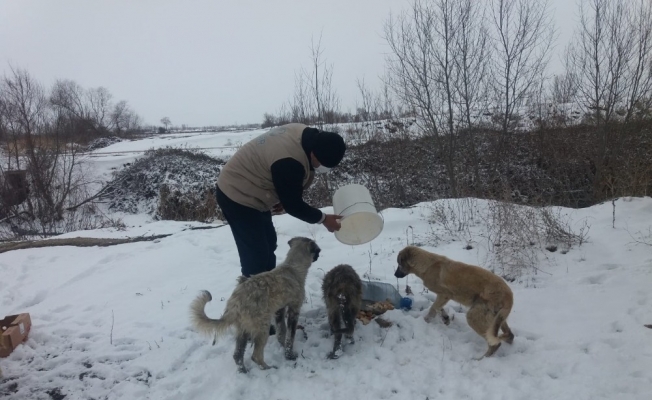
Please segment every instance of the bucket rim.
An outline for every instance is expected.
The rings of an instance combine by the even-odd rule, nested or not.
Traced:
[[[340,243],[353,246],[361,245],[369,243],[377,238],[383,232],[385,223],[383,214],[379,212],[361,211],[341,218],[342,221],[347,218],[355,215],[366,214],[370,214],[375,215],[380,217],[380,228],[371,238],[364,242],[360,243],[352,243],[344,240],[340,236],[340,231],[334,232],[335,237]]]

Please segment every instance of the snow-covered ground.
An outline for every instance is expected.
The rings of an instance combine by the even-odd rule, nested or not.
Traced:
[[[86,167],[91,174],[105,180],[109,180],[111,172],[122,167],[124,164],[132,162],[148,150],[169,147],[175,147],[198,150],[211,156],[218,158],[226,159],[232,155],[239,147],[255,137],[270,129],[260,129],[236,131],[210,132],[201,131],[193,132],[172,133],[152,136],[144,139],[122,141],[87,153],[83,156],[86,163]],[[329,125],[324,129],[333,129],[338,131],[353,143],[361,143],[367,138],[363,135],[378,131],[387,132],[388,127],[395,125],[388,121],[383,120],[366,122],[337,124],[333,126]],[[360,131],[364,138],[348,137],[348,131]],[[416,130],[416,125],[411,123],[411,120],[403,119],[401,123],[409,124],[412,131]]]
[[[287,216],[273,217],[279,236],[278,260],[284,259],[289,238],[300,235],[315,238],[323,250],[309,274],[306,286],[307,295],[300,319],[307,336],[298,332],[296,348],[301,355],[296,362],[288,362],[273,337],[266,349],[266,361],[279,369],[263,371],[256,369],[246,352],[250,375],[238,374],[232,358],[233,336],[225,336],[213,347],[209,338],[199,336],[189,325],[188,306],[201,289],[208,289],[215,299],[205,307],[210,316],[219,317],[240,273],[237,252],[229,228],[217,223],[206,230],[190,230],[205,224],[151,220],[149,215],[115,214],[128,225],[124,230],[106,229],[69,233],[62,237],[126,237],[173,234],[155,241],[98,248],[57,247],[14,251],[0,254],[0,316],[29,311],[34,323],[28,341],[0,362],[4,377],[0,379],[0,397],[10,399],[303,399],[307,398],[414,399],[648,399],[652,390],[652,330],[643,326],[652,323],[652,246],[634,241],[652,242],[652,198],[623,198],[616,202],[616,228],[612,228],[611,203],[568,212],[579,227],[586,221],[591,226],[589,242],[566,253],[548,253],[538,267],[542,271],[510,284],[515,294],[515,305],[509,320],[516,336],[513,346],[504,344],[492,359],[473,360],[484,352],[486,343],[467,326],[463,308],[451,302],[447,307],[454,319],[447,328],[440,320],[428,325],[422,318],[435,296],[425,291],[419,279],[412,276],[398,283],[403,296],[408,283],[414,294],[412,311],[390,310],[385,317],[395,324],[386,330],[374,323],[356,326],[356,344],[347,346],[340,360],[325,359],[332,346],[320,289],[324,273],[339,263],[350,263],[362,277],[395,284],[396,253],[409,242],[452,258],[488,267],[486,247],[479,239],[472,250],[464,250],[465,242],[446,240],[445,231],[427,223],[432,203],[421,204],[409,209],[384,209],[385,229],[371,244],[354,247],[342,245],[321,226],[310,226]],[[88,170],[100,184],[111,178],[111,172],[136,159],[149,149],[169,146],[199,149],[215,157],[229,157],[239,146],[265,130],[238,132],[199,132],[162,135],[143,140],[120,142],[86,155]],[[430,240],[434,229],[440,235],[437,244]]]
[[[325,359],[332,346],[320,289],[323,273],[341,262],[351,264],[361,276],[395,284],[396,253],[411,240],[457,260],[479,264],[487,259],[483,245],[467,251],[459,241],[440,241],[437,247],[428,246],[428,204],[384,211],[385,229],[371,244],[355,247],[342,245],[321,226],[309,226],[288,216],[274,217],[279,239],[278,260],[285,258],[289,238],[299,235],[314,237],[322,249],[321,258],[311,267],[306,286],[307,297],[299,318],[307,336],[298,333],[295,349],[301,354],[296,362],[285,361],[280,345],[272,338],[265,349],[266,361],[279,367],[265,372],[252,366],[249,347],[244,360],[251,369],[248,375],[238,374],[232,356],[234,341],[229,334],[211,347],[211,338],[199,336],[189,325],[188,305],[201,289],[211,290],[214,300],[205,307],[210,316],[219,317],[240,273],[236,248],[228,226],[205,230],[188,230],[196,224],[160,221],[151,223],[145,215],[130,221],[134,226],[122,231],[106,230],[73,233],[66,236],[121,237],[165,233],[173,235],[156,241],[97,248],[56,247],[0,253],[0,316],[29,311],[34,323],[28,341],[0,362],[5,377],[0,382],[0,397],[8,399],[163,399],[529,399],[649,399],[652,392],[652,330],[643,326],[652,322],[652,247],[635,243],[632,237],[652,241],[646,234],[652,223],[652,198],[631,198],[616,201],[616,227],[612,229],[612,205],[605,204],[571,212],[575,221],[590,221],[590,241],[563,254],[553,252],[528,284],[511,283],[516,302],[509,320],[516,337],[513,345],[503,344],[494,357],[475,362],[474,358],[484,353],[486,343],[467,326],[463,309],[451,302],[447,307],[454,319],[448,327],[439,320],[427,325],[422,317],[435,296],[425,292],[419,279],[411,276],[407,282],[415,293],[412,311],[392,310],[385,315],[395,325],[385,330],[374,323],[356,326],[356,344],[347,346],[340,360]],[[400,280],[402,295],[407,281]]]
[[[142,156],[144,152],[148,150],[169,147],[176,147],[199,150],[214,157],[223,158],[228,158],[243,144],[266,131],[265,129],[237,132],[206,132],[176,133],[152,136],[148,138],[131,141],[122,141],[94,151],[84,155],[84,160],[89,173],[104,181],[110,180],[112,171],[119,169],[126,163],[131,163],[137,158]]]

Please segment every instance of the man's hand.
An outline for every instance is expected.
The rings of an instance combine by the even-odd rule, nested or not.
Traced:
[[[322,224],[327,228],[329,232],[339,231],[341,227],[341,225],[340,221],[343,217],[339,215],[327,214]]]
[[[282,204],[281,203],[277,203],[279,204],[274,205],[272,209],[272,212],[276,214],[281,213],[284,211],[284,208]]]

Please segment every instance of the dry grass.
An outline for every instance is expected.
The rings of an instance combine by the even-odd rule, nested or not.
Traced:
[[[216,198],[214,192],[207,188],[203,193],[199,194],[193,192],[183,193],[177,190],[171,191],[168,185],[163,185],[160,190],[159,197],[159,203],[157,216],[164,220],[187,221],[212,222],[216,220],[224,220],[223,215],[217,204]]]

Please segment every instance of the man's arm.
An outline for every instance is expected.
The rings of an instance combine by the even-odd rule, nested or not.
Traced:
[[[272,179],[280,201],[286,212],[296,218],[312,224],[321,223],[324,221],[325,215],[319,210],[305,203],[303,199],[303,182],[305,171],[301,163],[295,159],[289,158],[284,158],[273,163],[271,167]]]

